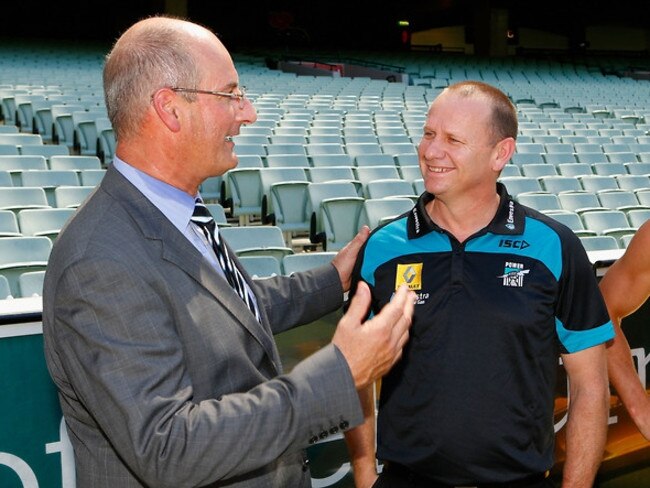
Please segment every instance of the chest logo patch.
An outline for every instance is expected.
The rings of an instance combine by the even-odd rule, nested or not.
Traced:
[[[395,289],[399,288],[400,285],[407,284],[410,290],[421,290],[422,286],[422,263],[410,263],[406,264],[397,264],[395,283]]]
[[[505,262],[503,275],[497,276],[497,278],[503,279],[502,286],[513,287],[523,287],[524,276],[531,271],[527,269],[524,269],[524,265],[521,263],[509,262]]]

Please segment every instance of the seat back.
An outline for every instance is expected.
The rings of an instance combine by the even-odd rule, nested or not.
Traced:
[[[397,197],[393,198],[366,199],[363,204],[362,213],[359,220],[359,228],[363,225],[367,225],[372,229],[397,216],[409,211],[413,208],[413,201],[408,198]]]
[[[308,193],[307,188],[311,183],[307,181],[281,181],[271,185],[270,190],[270,199],[274,225],[280,227],[285,234],[285,241],[290,242],[290,235],[295,232],[305,232],[309,230],[310,222],[310,217],[308,213]]]
[[[597,236],[581,236],[579,237],[582,244],[586,251],[590,251],[613,250],[620,248],[617,240],[615,237],[611,236],[595,235]]]
[[[17,297],[21,296],[18,282],[20,274],[27,271],[34,271],[45,270],[52,246],[51,240],[46,237],[37,237],[30,236],[26,237],[8,237],[0,239],[0,275],[4,275],[8,280],[12,296]]]
[[[289,275],[295,272],[305,271],[311,269],[330,263],[333,258],[337,253],[334,251],[317,251],[313,252],[308,252],[296,253],[285,256],[282,263],[284,274]]]
[[[244,255],[239,257],[239,259],[243,266],[253,279],[257,279],[282,275],[281,263],[274,256],[252,255]]]
[[[50,238],[53,242],[65,224],[75,212],[75,208],[46,208],[44,209],[23,209],[18,212],[18,221],[20,229],[23,235],[28,236],[44,236]]]
[[[353,183],[348,181],[329,181],[331,182],[312,183],[307,187],[308,195],[308,206],[307,213],[310,217],[310,241],[315,244],[323,241],[324,237],[324,228],[321,208],[321,204],[324,199],[358,197],[357,189]]]
[[[367,198],[381,198],[397,196],[417,197],[412,184],[404,180],[398,178],[396,179],[378,179],[370,181],[366,184],[366,194]]]
[[[322,243],[324,251],[337,251],[344,247],[357,234],[359,227],[359,218],[363,205],[364,199],[361,197],[341,197],[337,198],[326,198],[321,201],[321,217],[323,224],[324,239]]]
[[[260,174],[261,168],[237,168],[227,171],[224,176],[226,199],[231,209],[232,215],[239,218],[240,225],[246,225],[252,217],[260,217],[262,214],[262,184]]]
[[[54,189],[54,198],[57,208],[75,208],[82,204],[95,189],[95,186],[59,186]]]
[[[19,227],[17,218],[16,214],[11,210],[0,210],[0,238],[5,237],[17,237],[21,236],[21,232]]]
[[[286,245],[281,229],[276,226],[256,225],[254,226],[238,226],[226,227],[219,230],[220,234],[230,247],[238,256],[251,255],[262,255],[273,256],[280,262],[284,255],[293,253],[293,250]]]
[[[45,270],[39,270],[37,271],[27,271],[20,274],[18,278],[18,285],[21,297],[43,296],[43,285],[45,274]]]
[[[43,187],[0,187],[0,209],[11,210],[17,214],[19,210],[26,208],[45,208],[50,207]]]

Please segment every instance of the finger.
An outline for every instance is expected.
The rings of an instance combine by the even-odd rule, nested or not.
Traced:
[[[366,225],[363,225],[362,227],[355,236],[350,242],[355,246],[359,248],[363,245],[369,236],[370,232],[370,228]]]
[[[383,307],[379,314],[376,316],[378,321],[380,321],[383,325],[381,326],[388,326],[392,328],[398,325],[399,320],[404,316],[404,309],[407,305],[406,303],[408,295],[408,289],[406,285],[402,285],[397,290],[387,305]]]
[[[361,280],[358,284],[356,292],[352,299],[345,316],[349,319],[359,323],[365,320],[369,309],[371,296],[368,285]]]

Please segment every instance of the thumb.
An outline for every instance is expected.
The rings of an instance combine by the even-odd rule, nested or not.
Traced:
[[[360,324],[365,321],[370,306],[371,296],[367,282],[359,281],[356,291],[348,308],[346,315],[350,320]]]

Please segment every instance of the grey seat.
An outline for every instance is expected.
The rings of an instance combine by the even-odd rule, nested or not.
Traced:
[[[574,212],[567,211],[555,212],[546,212],[546,214],[570,228],[576,235],[581,236],[593,235],[594,236],[598,234],[594,231],[585,229],[584,224],[578,213]]]
[[[238,218],[240,225],[245,225],[250,222],[252,218],[261,218],[262,212],[262,184],[260,174],[261,168],[235,168],[228,171],[224,174],[224,189],[225,195],[222,195],[222,199],[230,210],[233,216]]]
[[[385,179],[377,179],[370,181],[366,184],[366,198],[404,197],[410,198],[413,200],[417,198],[412,184],[399,178],[387,178]]]
[[[581,236],[579,237],[582,244],[586,251],[591,251],[612,250],[619,249],[620,247],[617,239],[612,236],[597,235],[595,236]]]
[[[26,236],[44,236],[49,238],[54,241],[65,224],[75,212],[75,208],[47,208],[43,209],[24,209],[18,212],[18,221],[21,233]]]
[[[17,297],[21,296],[18,281],[21,274],[28,271],[38,271],[46,269],[47,263],[52,246],[51,240],[46,237],[39,237],[28,236],[24,237],[7,237],[0,239],[0,275],[4,275],[8,280],[12,296]]]
[[[50,207],[44,189],[40,187],[0,187],[0,210],[12,210],[17,214],[19,210],[27,208],[46,208]]]
[[[591,210],[602,210],[601,204],[595,192],[583,191],[577,192],[564,192],[558,195],[558,199],[559,199],[563,209],[579,213]]]
[[[42,296],[43,292],[43,285],[45,274],[45,270],[40,270],[36,271],[27,271],[20,274],[18,278],[18,283],[20,296],[23,297]]]
[[[534,193],[524,193],[517,196],[517,201],[522,204],[537,210],[539,211],[556,210],[562,209],[560,201],[557,195],[552,193]]]
[[[519,176],[521,177],[513,176],[514,177],[501,176],[499,179],[507,188],[509,194],[516,198],[520,193],[529,192],[541,192],[543,189],[538,179],[534,177]]]
[[[583,188],[580,182],[577,178],[573,177],[559,175],[555,176],[551,175],[552,176],[546,176],[540,177],[540,182],[545,191],[558,194],[565,191],[581,191]]]
[[[29,170],[21,173],[21,178],[23,186],[34,187],[42,187],[45,191],[48,203],[52,207],[56,206],[54,192],[56,187],[61,186],[79,186],[80,182],[76,171],[72,170]]]
[[[587,230],[595,230],[598,235],[609,235],[617,238],[624,234],[636,232],[635,228],[631,227],[624,212],[619,210],[602,210],[598,211],[582,212],[581,217]]]
[[[308,213],[310,217],[310,230],[309,234],[310,242],[314,244],[322,244],[325,239],[325,226],[321,207],[323,200],[329,199],[344,198],[354,199],[359,198],[356,186],[351,181],[328,181],[330,182],[311,183],[308,187]],[[354,218],[358,219],[358,215]],[[355,221],[354,225],[358,224]]]
[[[364,225],[368,225],[371,230],[385,222],[413,208],[413,201],[408,198],[397,197],[392,198],[366,199],[363,203],[362,211],[359,222],[359,226]]]
[[[314,252],[304,252],[291,254],[284,257],[282,263],[283,271],[285,275],[290,275],[295,272],[305,271],[311,269],[330,263],[333,258],[337,253],[333,251],[316,251]]]
[[[220,234],[236,254],[238,256],[262,255],[274,257],[280,263],[283,256],[293,253],[293,250],[287,246],[280,228],[276,226],[256,225],[250,226],[237,226],[227,227],[220,229]]]
[[[250,255],[244,255],[238,257],[243,266],[253,279],[257,279],[282,275],[281,263],[274,256]]]
[[[19,227],[17,218],[16,213],[11,210],[0,210],[0,238],[5,237],[18,237],[22,235]]]
[[[78,171],[90,169],[102,169],[101,161],[97,156],[81,155],[54,155],[50,157],[49,162],[50,169],[55,170],[74,170]]]
[[[57,186],[54,190],[54,198],[57,208],[75,208],[82,204],[95,189],[95,186]]]

